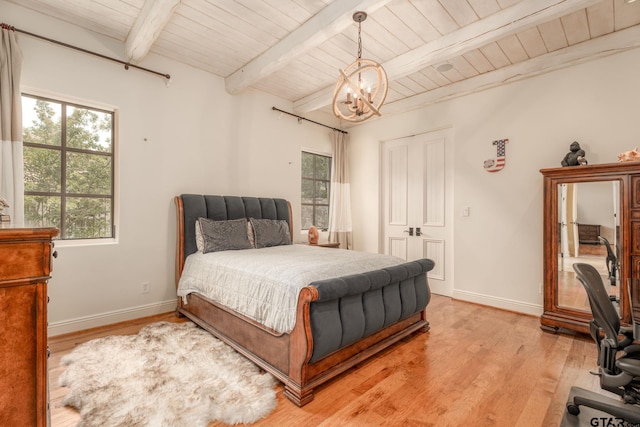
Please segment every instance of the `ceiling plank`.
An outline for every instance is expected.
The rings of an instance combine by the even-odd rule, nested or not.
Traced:
[[[505,38],[496,42],[501,49],[509,60],[510,63],[515,63],[527,60],[529,57],[516,34],[505,37]]]
[[[462,55],[480,74],[488,72],[493,71],[495,68],[486,57],[479,49],[475,49]]]
[[[560,69],[573,66],[577,64],[640,47],[640,24],[626,29],[548,53],[544,55],[491,72],[479,75],[475,77],[388,104],[384,105],[381,111],[384,114],[396,114],[423,107],[429,104],[477,92],[508,83],[528,78]]]
[[[125,42],[125,54],[127,59],[131,61],[138,61],[145,57],[152,45],[158,37],[164,27],[170,19],[175,9],[182,0],[146,0],[145,4],[134,24]]]
[[[473,22],[477,21],[479,18],[472,7],[466,2],[462,2],[458,0],[439,0],[442,5],[447,11],[451,17],[455,20],[457,24],[461,27],[468,25]]]
[[[321,44],[354,23],[352,16],[356,11],[364,10],[370,13],[384,6],[389,0],[351,0],[349,1],[335,1],[315,15],[306,22],[283,38],[276,44],[225,78],[225,86],[228,93],[236,94],[251,85],[285,66],[296,57]]]
[[[478,16],[481,19],[498,12],[501,9],[499,5],[496,0],[468,0],[468,2]]]
[[[591,38],[595,38],[608,33],[614,32],[614,11],[613,0],[609,0],[590,7],[586,9],[590,30]]]
[[[445,61],[475,49],[480,48],[507,36],[527,29],[547,21],[595,4],[602,0],[525,0],[517,4],[442,37],[410,51],[382,64],[390,81],[413,73],[429,65]],[[332,88],[325,88],[299,100],[294,102],[294,111],[298,114],[308,113],[331,103],[333,95]]]
[[[493,42],[486,45],[479,48],[479,49],[492,65],[493,67],[497,69],[505,67],[512,64],[511,62],[505,53],[497,42]]]
[[[563,17],[561,19],[568,43],[570,45],[576,44],[590,39],[589,25],[587,17],[586,9],[583,9]]]
[[[517,36],[526,52],[530,59],[547,53],[548,52],[545,45],[538,28],[536,27],[524,31],[517,34]]]
[[[560,19],[555,19],[548,22],[541,23],[538,28],[548,51],[553,51],[567,47],[569,44]]]
[[[637,8],[638,4],[634,2],[630,2],[622,0],[614,0],[615,29],[617,31],[640,23],[640,8]]]

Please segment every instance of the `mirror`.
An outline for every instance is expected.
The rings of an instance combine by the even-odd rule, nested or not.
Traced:
[[[545,331],[555,333],[561,329],[590,334],[590,323],[593,318],[586,293],[582,285],[575,277],[572,266],[576,262],[585,262],[594,266],[600,273],[608,295],[615,301],[622,325],[631,322],[628,288],[630,278],[640,278],[640,169],[637,162],[623,162],[572,167],[561,167],[542,169],[544,202],[543,207],[543,312],[540,318],[540,326]]]
[[[620,206],[620,182],[616,180],[606,181],[578,182],[558,184],[558,249],[557,260],[558,282],[558,306],[575,310],[590,312],[588,299],[582,284],[577,280],[572,265],[577,262],[588,263],[594,266],[600,273],[608,293],[613,301],[620,301],[620,248],[621,242],[619,216]]]

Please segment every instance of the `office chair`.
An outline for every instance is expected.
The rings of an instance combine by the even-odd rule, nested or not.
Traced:
[[[606,266],[608,271],[608,278],[610,281],[612,286],[616,286],[616,280],[617,272],[619,268],[617,255],[614,253],[608,240],[602,236],[598,236],[598,239],[605,245],[607,252],[606,262]]]
[[[579,280],[586,290],[594,319],[590,323],[590,333],[598,347],[598,374],[601,388],[616,394],[621,397],[624,403],[603,397],[591,398],[577,395],[567,403],[567,411],[573,415],[578,415],[580,411],[580,405],[600,410],[631,423],[640,423],[640,350],[640,345],[633,344],[633,327],[621,327],[618,314],[607,294],[600,274],[591,264],[577,263],[573,267]]]

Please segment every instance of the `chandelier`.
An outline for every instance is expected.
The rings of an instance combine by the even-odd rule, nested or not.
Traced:
[[[361,24],[367,17],[366,12],[360,11],[353,14],[353,20],[358,23],[358,55],[356,61],[343,70],[341,68],[334,92],[333,105],[334,114],[340,119],[352,122],[363,122],[374,115],[381,116],[380,109],[386,97],[388,88],[388,82],[386,73],[380,64],[374,61],[362,58]]]

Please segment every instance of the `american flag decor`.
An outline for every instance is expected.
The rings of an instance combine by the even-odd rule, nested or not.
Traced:
[[[499,140],[493,141],[493,145],[497,145],[497,158],[493,159],[489,159],[484,162],[484,168],[489,172],[497,172],[503,169],[506,163],[505,154],[505,145],[510,140],[506,139]]]

